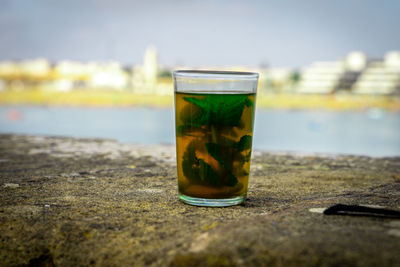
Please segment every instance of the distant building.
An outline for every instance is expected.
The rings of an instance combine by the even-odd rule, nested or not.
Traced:
[[[51,86],[58,91],[67,91],[76,87],[83,88],[81,87],[92,88],[118,90],[125,90],[129,84],[129,75],[122,67],[119,62],[112,61],[110,62],[88,62],[87,64],[73,61],[65,60],[66,61],[61,61],[54,67],[54,74],[55,80],[51,84]]]
[[[37,59],[31,60],[25,60],[20,62],[16,62],[6,61],[0,63],[0,77],[12,80],[13,79],[18,79],[39,80],[48,79],[51,72],[51,66],[48,60],[41,58]]]
[[[301,79],[298,86],[297,91],[299,93],[328,94],[333,92],[336,88],[341,78],[345,72],[345,67],[343,62],[315,62],[310,66],[304,69],[301,73]]]
[[[57,63],[54,68],[54,74],[55,78],[78,80],[87,78],[90,74],[90,69],[88,65],[80,62],[67,60],[64,60]]]
[[[360,72],[364,70],[367,64],[367,57],[365,53],[358,51],[352,51],[354,52],[350,52],[344,61],[345,67],[347,71],[358,72]]]
[[[48,60],[41,58],[37,59],[31,60],[26,60],[18,62],[6,61],[0,62],[0,78],[2,81],[2,90],[9,89],[19,91],[34,87],[40,85],[44,81],[50,79],[52,70],[51,65]]]
[[[144,57],[143,67],[143,71],[145,82],[150,85],[154,84],[157,82],[158,64],[158,57],[156,48],[153,46],[149,46],[146,50]]]
[[[88,83],[89,87],[120,90],[125,90],[128,85],[129,78],[128,75],[118,62],[110,62],[106,63],[102,63],[95,72],[91,73]]]
[[[24,61],[19,64],[19,69],[22,77],[34,79],[45,79],[49,77],[51,70],[51,66],[48,60],[41,58],[33,60],[28,60]]]
[[[156,48],[154,46],[150,46],[146,49],[143,60],[143,64],[139,66],[135,66],[132,70],[132,81],[133,91],[140,94],[158,94],[157,78],[158,74],[158,57]]]
[[[400,94],[400,51],[393,51],[386,54],[383,61],[373,61],[369,63],[365,71],[361,74],[359,78],[355,83],[353,87],[353,92],[356,94],[374,94],[379,95]]]
[[[289,68],[267,68],[263,69],[257,70],[260,75],[259,80],[260,84],[260,88],[259,92],[261,93],[271,91],[278,93],[286,93],[291,91],[291,79],[293,72],[293,70]]]
[[[0,62],[0,77],[2,77],[4,79],[12,79],[16,78],[19,74],[18,65],[16,62],[8,61],[2,61],[4,62]]]
[[[6,88],[6,82],[4,80],[0,78],[0,92],[5,90]]]
[[[34,88],[39,88],[43,90],[69,91],[75,88],[91,90],[92,89],[117,90],[122,91],[129,90],[137,94],[158,95],[173,95],[173,89],[170,68],[159,66],[157,49],[153,46],[148,46],[145,51],[142,64],[132,67],[122,67],[119,62],[89,62],[85,63],[68,60],[61,61],[53,65],[47,60],[42,58],[20,61],[6,61],[0,62],[0,90],[24,90]],[[199,66],[198,69],[218,70],[223,69],[234,71],[256,71],[260,73],[259,84],[259,93],[269,92],[284,93],[321,94],[331,94],[339,92],[351,92],[357,94],[392,95],[396,94],[400,95],[400,51],[393,51],[386,54],[383,60],[369,60],[363,52],[356,51],[350,53],[342,60],[323,62],[315,62],[299,71],[288,68],[266,68],[254,69],[241,66]],[[192,69],[194,66],[180,66],[179,69]]]
[[[310,66],[303,69],[301,73],[301,78],[296,91],[299,93],[322,94],[330,94],[342,90],[349,91],[357,79],[361,72],[365,69],[367,62],[367,58],[365,54],[361,52],[352,52],[343,60],[328,62],[315,62]]]

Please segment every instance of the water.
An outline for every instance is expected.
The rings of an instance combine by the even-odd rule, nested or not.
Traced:
[[[367,112],[296,111],[258,110],[256,114],[255,127],[254,148],[272,151],[279,151],[331,153],[368,155],[373,156],[400,156],[400,113],[388,113],[378,110]],[[2,106],[0,110],[0,133],[11,133],[87,137],[112,138],[124,143],[139,143],[143,144],[160,143],[175,144],[174,127],[174,114],[172,109],[128,108],[79,108],[57,107],[14,107]]]

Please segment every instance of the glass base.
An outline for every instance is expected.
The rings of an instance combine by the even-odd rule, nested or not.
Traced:
[[[192,197],[182,194],[179,193],[179,197],[181,201],[188,204],[197,206],[216,207],[223,207],[237,205],[243,203],[245,199],[245,196],[239,196],[231,198],[221,199],[210,199],[202,198]]]

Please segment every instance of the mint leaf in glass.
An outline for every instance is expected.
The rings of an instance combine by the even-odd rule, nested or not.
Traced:
[[[230,148],[224,147],[214,143],[206,143],[206,148],[209,154],[223,166],[226,171],[228,175],[228,179],[225,181],[226,185],[230,186],[234,186],[238,183],[238,179],[236,177],[232,172],[233,154],[232,148]]]
[[[206,185],[221,186],[221,180],[209,164],[202,159],[197,158],[196,153],[196,144],[193,140],[187,147],[183,157],[182,167],[185,177],[193,183],[198,184]]]
[[[187,147],[185,152],[184,152],[182,164],[182,169],[184,174],[186,178],[192,181],[200,180],[199,179],[199,163],[195,153],[196,145],[194,141],[192,141]]]
[[[197,125],[205,125],[228,126],[240,126],[240,120],[245,106],[249,107],[254,105],[252,101],[248,99],[248,96],[244,94],[242,95],[231,95],[227,94],[223,95],[209,95],[201,99],[196,97],[185,97],[184,100],[195,105],[202,111],[194,116],[192,116],[188,119],[184,120],[184,124]]]
[[[209,164],[207,164],[204,160],[200,159],[199,162],[200,164],[199,173],[201,181],[207,183],[205,184],[210,184],[216,186],[221,186],[221,181],[220,179]]]
[[[252,136],[248,135],[243,135],[245,136],[242,136],[238,143],[235,144],[235,149],[236,147],[239,151],[248,150],[246,149],[251,149],[252,143]]]

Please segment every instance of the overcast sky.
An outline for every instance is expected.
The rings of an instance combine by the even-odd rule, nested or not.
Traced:
[[[400,1],[356,0],[325,1],[321,0],[240,1],[174,0],[169,1],[67,0],[63,1],[53,0],[0,0],[0,60],[45,57],[53,61],[68,59],[85,61],[114,59],[126,64],[137,64],[143,60],[143,54],[147,46],[152,44],[157,47],[161,64],[172,65],[177,64],[196,65],[237,65],[256,66],[262,63],[272,66],[300,67],[317,60],[334,60],[344,57],[349,51],[360,50],[375,58],[381,58],[387,50],[400,50]]]

